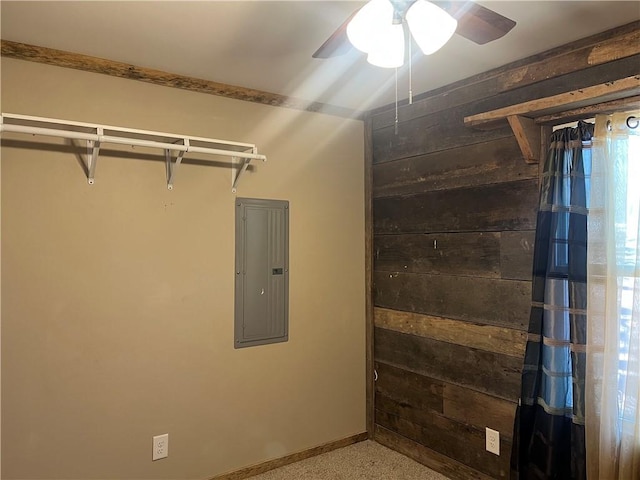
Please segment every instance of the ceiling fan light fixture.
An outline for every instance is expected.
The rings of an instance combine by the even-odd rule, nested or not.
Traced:
[[[381,30],[392,24],[394,11],[394,7],[389,0],[371,0],[360,9],[347,26],[347,35],[352,45],[359,50],[366,53],[370,53],[377,41],[377,37]]]
[[[452,36],[457,27],[457,21],[444,10],[432,3],[426,0],[416,0],[406,13],[406,20],[412,36],[424,54],[429,55],[435,52],[445,45]]]
[[[402,66],[404,62],[405,50],[405,39],[403,24],[389,24],[378,31],[372,48],[368,53],[367,61],[371,64],[379,67],[388,68],[396,68]]]

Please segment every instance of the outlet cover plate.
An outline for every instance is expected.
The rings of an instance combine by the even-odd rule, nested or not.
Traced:
[[[486,427],[486,450],[496,455],[500,456],[500,445],[499,432],[490,428]]]
[[[164,458],[168,457],[168,443],[169,439],[168,433],[153,437],[153,449],[152,460],[155,461]]]

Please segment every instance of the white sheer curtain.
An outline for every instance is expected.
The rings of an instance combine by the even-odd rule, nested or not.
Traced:
[[[588,227],[588,312],[586,398],[586,443],[588,480],[621,480],[640,479],[640,241],[640,128],[638,124],[639,112],[597,116],[593,144],[593,159]]]

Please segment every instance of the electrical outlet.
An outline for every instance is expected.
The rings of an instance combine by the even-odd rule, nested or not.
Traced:
[[[163,435],[153,436],[153,448],[152,459],[153,461],[168,457],[168,445],[169,437],[168,439],[168,433]]]
[[[500,447],[499,432],[486,427],[486,450],[499,456],[500,454]]]

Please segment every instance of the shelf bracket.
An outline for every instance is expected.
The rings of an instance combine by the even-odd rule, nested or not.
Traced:
[[[540,125],[536,124],[534,120],[520,115],[509,115],[507,119],[517,141],[526,163],[529,164],[535,164],[539,163],[541,138],[541,129]]]
[[[87,157],[86,164],[87,180],[89,185],[93,185],[95,181],[94,179],[95,175],[95,170],[101,144],[100,140],[87,140]],[[97,134],[100,138],[104,133],[102,128],[98,126],[97,130]]]
[[[237,189],[237,185],[241,176],[247,169],[250,164],[251,160],[250,158],[244,158],[232,157],[232,193],[236,193]],[[253,153],[256,153],[255,148]]]
[[[178,153],[175,161],[172,162],[172,157],[170,149],[165,149],[165,157],[167,180],[167,189],[172,191],[173,187],[173,183],[175,175],[175,171],[181,163],[185,153],[188,152],[189,146],[190,146],[188,138],[184,138],[182,141],[186,149],[178,151]]]

